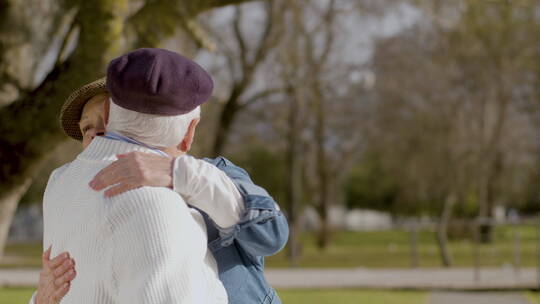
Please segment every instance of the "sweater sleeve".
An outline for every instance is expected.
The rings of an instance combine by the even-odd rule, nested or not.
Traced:
[[[227,228],[237,224],[240,220],[245,210],[243,199],[239,191],[231,179],[222,171],[215,166],[203,160],[200,160],[190,156],[185,155],[175,159],[173,170],[173,187],[174,191],[182,195],[188,204],[203,211],[221,228]]]
[[[69,167],[70,163],[67,163],[62,166],[56,169],[50,174],[48,182],[44,192],[43,203],[44,201],[43,210],[43,252],[51,245],[51,236],[49,232],[49,225],[48,217],[49,208],[45,207],[45,202],[47,202],[47,196],[49,195],[49,191],[52,186],[58,178],[65,170]],[[56,254],[55,248],[53,248],[52,254]]]
[[[201,281],[200,269],[206,245],[206,239],[200,240],[206,235],[205,231],[201,233],[202,227],[196,225],[181,197],[172,191],[160,188],[155,188],[150,192],[146,187],[141,190],[128,192],[111,199],[112,210],[108,219],[111,228],[113,253],[112,263],[114,280],[117,284],[119,299],[118,303],[203,303],[205,283]]]
[[[53,184],[56,179],[68,168],[70,163],[67,163],[62,166],[56,169],[50,174],[44,194],[44,198],[43,201],[47,201],[44,199],[48,192],[49,186]],[[51,242],[50,240],[50,236],[48,232],[49,228],[49,224],[46,218],[47,218],[45,213],[49,210],[43,206],[43,213],[44,211],[43,222],[44,225],[43,230],[44,231],[43,238],[43,251],[45,251],[49,246]],[[36,302],[37,290],[36,290],[29,301],[29,304],[35,304]]]

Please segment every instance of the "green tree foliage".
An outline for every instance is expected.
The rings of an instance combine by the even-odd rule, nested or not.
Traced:
[[[392,171],[385,168],[384,160],[379,155],[372,153],[367,153],[352,169],[345,183],[345,199],[347,208],[359,208],[370,209],[388,212],[397,217],[410,215],[417,216],[422,214],[431,215],[435,215],[439,212],[436,208],[441,205],[418,197],[411,197],[400,194],[400,184],[397,176]]]
[[[58,114],[63,102],[73,90],[104,75],[106,66],[111,59],[120,54],[137,47],[155,47],[179,29],[189,33],[190,29],[185,25],[201,12],[217,7],[244,2],[247,0],[171,0],[144,1],[112,0],[81,1],[55,0],[32,1],[24,0],[0,1],[0,257],[10,224],[18,202],[47,158],[57,145],[66,139],[58,124]],[[50,56],[53,60],[50,68],[40,72],[40,67],[45,67],[44,62]],[[184,35],[187,46],[191,43],[189,35]],[[39,73],[45,74],[43,79],[36,77]]]
[[[345,184],[346,200],[346,204],[348,208],[361,208],[395,212],[396,207],[395,204],[397,200],[397,186],[388,172],[384,170],[380,161],[376,155],[366,155],[361,162],[356,165],[352,170]]]
[[[249,148],[239,156],[239,154],[233,155],[232,159],[235,163],[248,171],[253,181],[268,191],[280,205],[284,210],[287,206],[283,203],[285,202],[286,181],[285,177],[286,175],[284,158],[283,153],[277,153],[272,151],[265,147],[257,145]]]

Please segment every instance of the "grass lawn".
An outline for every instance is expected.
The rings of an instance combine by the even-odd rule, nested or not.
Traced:
[[[540,304],[540,292],[526,292],[525,295],[526,299],[533,304]]]
[[[336,303],[345,304],[359,304],[363,303],[374,304],[426,304],[426,293],[410,291],[389,291],[367,290],[288,290],[286,291],[279,291],[279,295],[285,304],[299,304],[303,303],[318,304],[332,304]],[[27,303],[33,292],[33,289],[0,289],[0,304],[10,304]]]
[[[344,290],[288,290],[278,291],[280,297],[285,304],[299,304],[303,303],[318,304],[332,304],[336,303],[343,304],[360,304],[364,303],[369,304],[426,304],[427,296],[426,292],[412,291],[392,291],[370,290],[350,290],[346,289]]]
[[[28,302],[32,295],[34,291],[34,289],[13,288],[0,288],[0,304],[9,304],[28,303]]]
[[[407,231],[392,230],[388,231],[352,232],[334,232],[332,244],[323,253],[316,249],[314,235],[308,234],[303,236],[302,256],[299,262],[299,267],[368,267],[403,268],[410,267],[410,250],[409,239],[410,235]],[[512,264],[514,260],[514,227],[506,226],[496,227],[493,244],[480,245],[481,266],[487,266],[498,267]],[[0,261],[0,267],[40,267],[41,244],[11,244],[6,247],[6,259]],[[418,235],[419,267],[435,267],[440,266],[440,259],[438,249],[435,242],[435,233],[427,231],[421,231]],[[537,262],[536,250],[537,244],[535,226],[519,226],[521,261],[521,267],[534,267]],[[454,267],[467,267],[473,265],[473,243],[465,239],[450,242],[450,249],[454,262]],[[266,259],[268,267],[289,267],[285,249],[277,255]]]
[[[29,244],[8,244],[5,249],[5,258],[0,261],[0,268],[19,267],[41,267],[42,243],[31,243]]]
[[[299,262],[299,267],[368,267],[403,268],[410,267],[410,234],[405,231],[393,230],[389,231],[351,232],[339,232],[334,234],[332,244],[322,253],[316,248],[314,235],[307,235],[303,236],[302,256]],[[497,267],[512,264],[514,260],[514,227],[496,227],[493,244],[480,245],[480,254],[481,266],[488,266]],[[441,266],[439,252],[435,240],[435,232],[421,231],[418,235],[419,267],[436,267]],[[536,267],[537,259],[536,251],[537,246],[536,231],[534,226],[519,226],[521,261],[521,267]],[[469,267],[473,265],[474,247],[472,241],[466,240],[450,241],[450,249],[454,262],[454,267]],[[272,267],[287,267],[289,265],[285,250],[276,255],[267,259],[267,266]]]

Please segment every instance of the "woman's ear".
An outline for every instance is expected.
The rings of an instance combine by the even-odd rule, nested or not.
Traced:
[[[190,150],[195,134],[195,130],[200,120],[199,118],[192,120],[189,126],[185,136],[183,140],[180,144],[179,150],[185,153],[186,153]]]
[[[103,103],[103,116],[104,126],[107,127],[109,120],[110,102],[110,98],[107,97]]]

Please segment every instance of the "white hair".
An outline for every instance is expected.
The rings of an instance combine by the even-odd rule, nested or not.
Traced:
[[[171,147],[176,146],[181,143],[185,136],[192,120],[200,118],[200,106],[190,112],[185,114],[174,116],[163,116],[140,113],[131,110],[125,109],[117,105],[110,99],[109,123],[106,127],[108,131],[119,133],[139,141],[145,144],[155,147]]]

